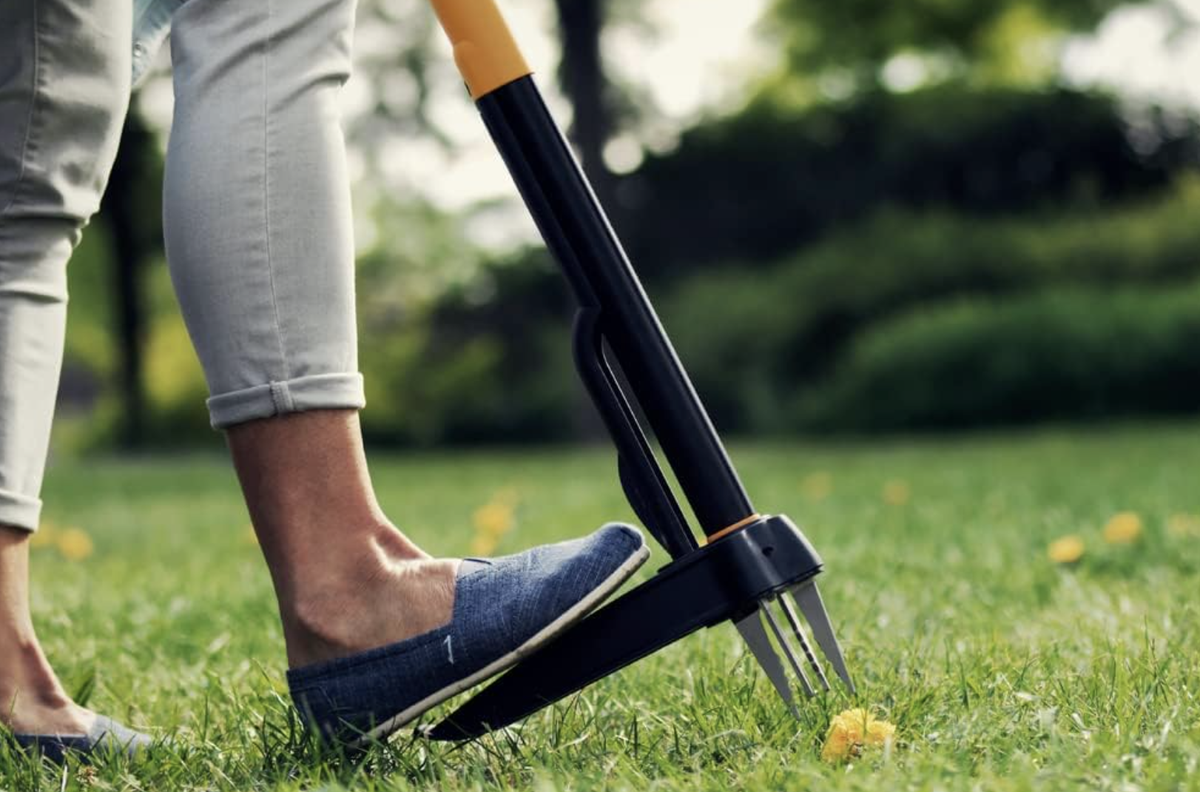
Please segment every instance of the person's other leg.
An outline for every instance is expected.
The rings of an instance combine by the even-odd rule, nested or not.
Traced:
[[[37,528],[41,506],[39,498],[61,361],[65,325],[67,261],[84,225],[96,210],[115,155],[128,98],[130,77],[130,0],[6,0],[0,4],[0,721],[17,731],[86,733],[95,716],[72,703],[57,681],[37,641],[29,613],[29,535]]]
[[[15,732],[82,734],[90,729],[96,715],[74,703],[60,684],[38,642],[30,615],[29,602],[29,548],[28,533],[8,527],[0,527],[0,722]]]

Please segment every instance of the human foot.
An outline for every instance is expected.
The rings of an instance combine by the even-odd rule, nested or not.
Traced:
[[[59,682],[37,639],[29,609],[29,557],[30,533],[0,524],[0,726],[12,732],[19,745],[38,750],[47,757],[61,762],[65,750],[81,750],[89,753],[100,747],[114,747],[133,752],[137,746],[149,743],[149,738],[126,729],[74,703]]]
[[[85,734],[94,725],[96,714],[72,702],[54,680],[52,688],[37,689],[30,686],[7,684],[0,685],[0,723],[15,733],[66,734]]]
[[[16,743],[23,748],[36,751],[52,761],[61,763],[69,751],[84,756],[91,755],[101,750],[122,752],[131,757],[151,742],[149,737],[124,727],[73,702],[59,683],[35,639],[28,639],[6,647],[5,670],[0,675],[0,722],[10,730]]]
[[[12,631],[2,639],[4,645],[0,647],[0,723],[14,732],[79,734],[87,732],[93,725],[96,715],[74,703],[61,686],[30,625]]]
[[[101,753],[122,754],[131,759],[138,756],[153,744],[149,736],[128,728],[105,716],[93,715],[90,727],[83,732],[51,733],[15,733],[14,738],[18,745],[26,749],[35,751],[45,758],[60,764],[65,761],[67,754],[73,753],[85,760]]]
[[[451,608],[445,623],[390,644],[289,670],[288,678],[294,702],[305,721],[327,736],[350,741],[386,736],[442,701],[502,671],[557,636],[601,603],[644,562],[650,553],[637,529],[612,523],[585,538],[534,548],[521,554],[492,559],[466,559],[457,568],[451,592]],[[390,613],[387,599],[369,604],[377,612]]]

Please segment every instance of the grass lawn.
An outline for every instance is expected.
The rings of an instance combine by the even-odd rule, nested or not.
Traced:
[[[65,679],[93,707],[177,741],[145,764],[42,770],[0,741],[0,789],[477,789],[497,786],[542,789],[870,790],[915,789],[1200,789],[1200,517],[1200,463],[1200,423],[879,443],[733,446],[733,455],[758,508],[791,514],[822,553],[828,567],[819,581],[860,691],[854,700],[841,689],[802,703],[799,724],[787,713],[729,624],[699,633],[501,734],[460,746],[422,743],[403,733],[360,765],[341,763],[296,734],[286,697],[282,646],[270,586],[230,471],[221,457],[61,461],[48,473],[45,537],[35,552],[35,619],[48,651]],[[434,553],[460,555],[497,540],[497,553],[580,534],[608,519],[630,519],[608,452],[598,449],[373,456],[375,481],[391,517]],[[831,717],[850,706],[865,706],[897,726],[891,751],[870,751],[851,764],[828,765],[819,755]],[[1136,512],[1142,531],[1131,544],[1106,544],[1104,526],[1119,512]],[[1058,566],[1047,555],[1049,543],[1073,533],[1086,547],[1078,564]]]

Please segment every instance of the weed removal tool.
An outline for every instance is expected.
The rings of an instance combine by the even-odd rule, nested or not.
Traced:
[[[759,514],[753,506],[612,228],[545,105],[526,64],[493,0],[431,0],[471,95],[547,245],[561,267],[579,303],[573,336],[576,367],[618,450],[618,472],[623,489],[640,520],[673,560],[647,581],[601,609],[549,645],[524,660],[426,733],[433,739],[467,739],[507,725],[703,627],[732,620],[781,698],[797,716],[788,669],[806,695],[830,685],[800,621],[806,619],[815,641],[839,677],[854,690],[815,580],[823,562],[799,529],[785,516]],[[639,406],[703,532],[705,542],[699,545],[651,449],[633,404]],[[628,382],[628,393],[614,372],[614,362]]]

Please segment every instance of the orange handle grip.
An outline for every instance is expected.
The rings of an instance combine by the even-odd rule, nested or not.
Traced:
[[[493,0],[430,0],[440,23],[452,45],[455,61],[474,100],[512,81],[532,73],[501,14]]]

